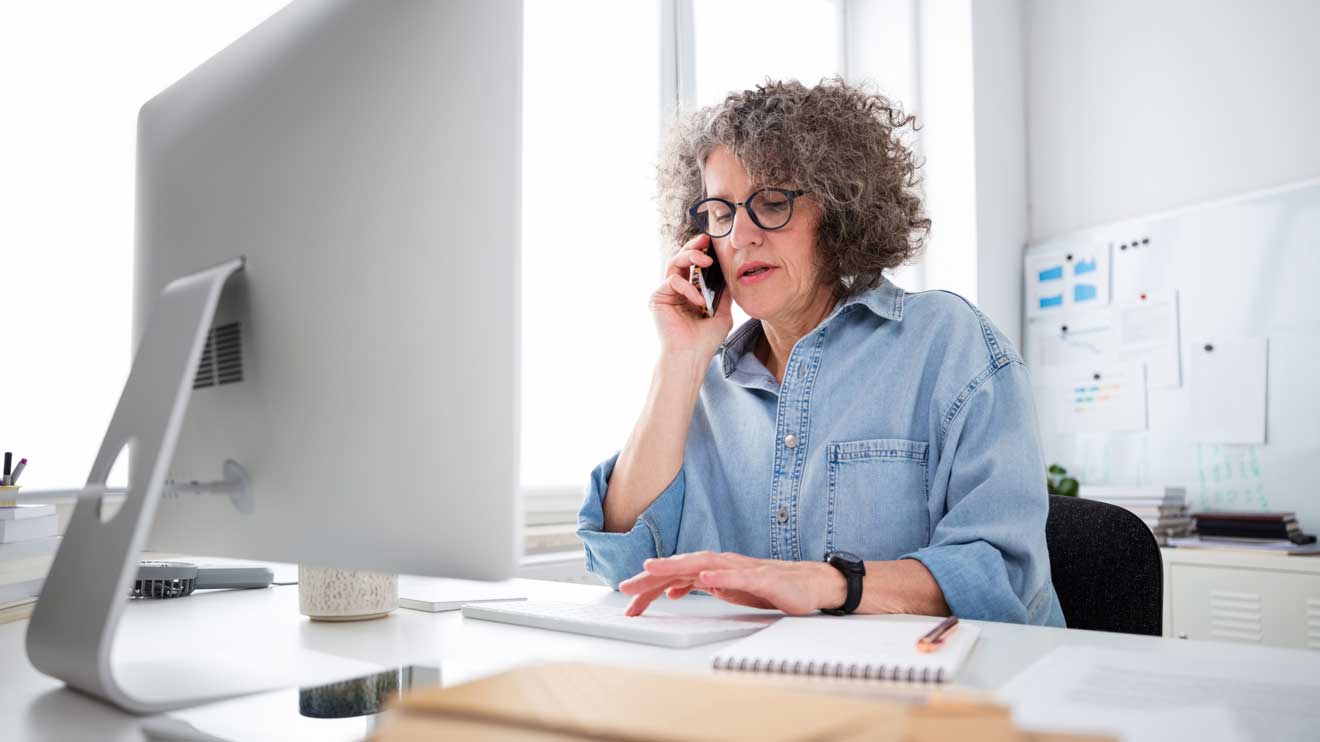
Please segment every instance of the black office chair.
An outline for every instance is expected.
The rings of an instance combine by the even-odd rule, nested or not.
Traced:
[[[1047,543],[1054,584],[1068,627],[1073,628],[1160,636],[1162,632],[1162,561],[1159,548],[1151,531],[1137,516],[1120,507],[1099,501],[1050,495],[1046,531]]]

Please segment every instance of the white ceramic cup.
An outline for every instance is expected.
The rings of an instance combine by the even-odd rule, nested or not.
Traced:
[[[355,570],[348,570],[299,564],[299,607],[302,614],[318,621],[351,621],[381,618],[398,608],[398,575]]]

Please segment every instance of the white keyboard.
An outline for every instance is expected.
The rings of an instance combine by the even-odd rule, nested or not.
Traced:
[[[687,616],[650,610],[638,617],[624,616],[620,605],[579,604],[542,601],[522,601],[518,602],[463,605],[462,610],[463,617],[669,647],[684,648],[747,636],[765,627],[774,620],[774,616],[710,617]]]

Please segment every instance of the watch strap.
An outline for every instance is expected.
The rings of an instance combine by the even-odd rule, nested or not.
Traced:
[[[853,613],[860,604],[865,570],[862,563],[843,560],[830,555],[827,559],[827,563],[839,570],[845,578],[847,587],[847,595],[844,603],[836,609],[824,609],[823,612],[833,615],[847,615]]]

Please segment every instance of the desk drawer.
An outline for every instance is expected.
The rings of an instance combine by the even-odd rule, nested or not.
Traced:
[[[1171,568],[1171,585],[1173,636],[1183,638],[1241,642],[1320,650],[1320,575],[1302,574],[1279,571],[1174,564]]]

